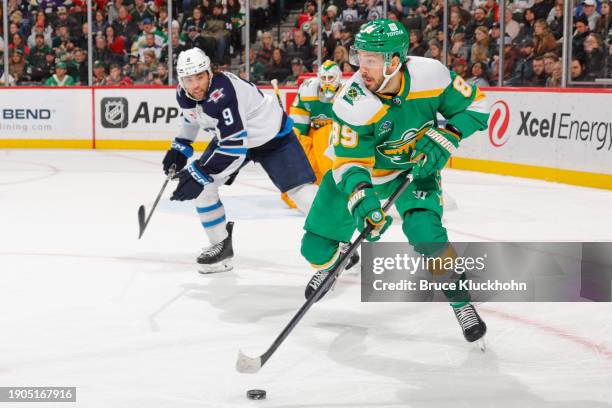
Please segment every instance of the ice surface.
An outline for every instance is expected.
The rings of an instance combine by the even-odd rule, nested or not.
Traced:
[[[0,386],[78,386],[77,403],[51,405],[88,408],[229,407],[547,407],[612,407],[612,308],[610,304],[486,304],[479,308],[489,327],[486,354],[464,341],[450,308],[443,304],[361,304],[357,276],[344,275],[332,293],[314,307],[258,375],[238,374],[234,368],[239,348],[251,356],[261,355],[303,302],[303,289],[312,272],[299,254],[303,217],[285,207],[259,167],[247,166],[234,184],[221,190],[229,218],[234,220],[235,272],[203,276],[196,273],[194,259],[207,242],[192,203],[176,203],[163,199],[142,240],[138,241],[137,208],[141,203],[150,206],[163,181],[160,152],[0,150]],[[446,171],[444,188],[458,205],[444,216],[452,241],[549,240],[589,241],[612,240],[612,192],[468,172]],[[256,388],[267,389],[267,401],[247,401],[246,390]],[[389,241],[402,240],[401,228],[394,224],[384,238]],[[3,403],[2,408],[28,405]]]

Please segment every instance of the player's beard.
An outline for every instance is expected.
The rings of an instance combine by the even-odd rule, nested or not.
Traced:
[[[374,78],[370,76],[363,73],[362,74],[362,78],[367,89],[373,93],[377,91],[382,84],[384,78],[377,80]]]

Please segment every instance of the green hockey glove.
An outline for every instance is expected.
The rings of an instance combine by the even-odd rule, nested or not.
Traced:
[[[380,235],[386,231],[392,222],[392,218],[386,214],[381,207],[380,201],[374,192],[371,184],[367,183],[359,183],[356,187],[348,202],[348,210],[353,216],[360,232],[363,232],[368,224],[374,226],[374,230],[365,238],[369,241],[376,241],[380,239]]]
[[[459,147],[460,136],[446,129],[430,127],[426,128],[421,131],[421,137],[417,140],[414,151],[410,159],[415,162],[420,162],[420,169],[414,173],[416,178],[425,178],[442,169],[446,164],[451,155]]]

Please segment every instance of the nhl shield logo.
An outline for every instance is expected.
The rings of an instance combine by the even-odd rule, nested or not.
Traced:
[[[109,97],[101,99],[101,122],[103,127],[108,128],[125,128],[128,124],[128,102],[126,98],[120,97]]]

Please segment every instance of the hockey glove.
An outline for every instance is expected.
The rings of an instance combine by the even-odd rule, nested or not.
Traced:
[[[188,158],[190,158],[193,154],[193,149],[191,145],[191,141],[185,140],[187,139],[176,138],[172,143],[170,148],[167,152],[163,160],[163,171],[167,176],[170,168],[174,163],[177,172],[183,169],[187,163]]]
[[[180,201],[189,200],[197,198],[201,193],[205,185],[210,183],[214,180],[204,172],[198,161],[194,161],[185,169],[179,172],[176,176],[179,180],[178,186],[177,187],[170,199]]]
[[[446,129],[430,127],[424,129],[420,132],[421,136],[416,143],[414,151],[411,157],[411,161],[420,162],[419,168],[415,172],[415,177],[420,178],[425,178],[442,169],[446,164],[451,155],[459,145],[460,136]]]
[[[353,216],[360,232],[363,232],[367,224],[374,226],[374,230],[365,238],[369,241],[376,241],[380,239],[380,235],[386,231],[392,222],[392,218],[384,213],[381,207],[380,201],[375,194],[371,184],[367,183],[359,183],[355,189],[348,202],[348,210]]]

